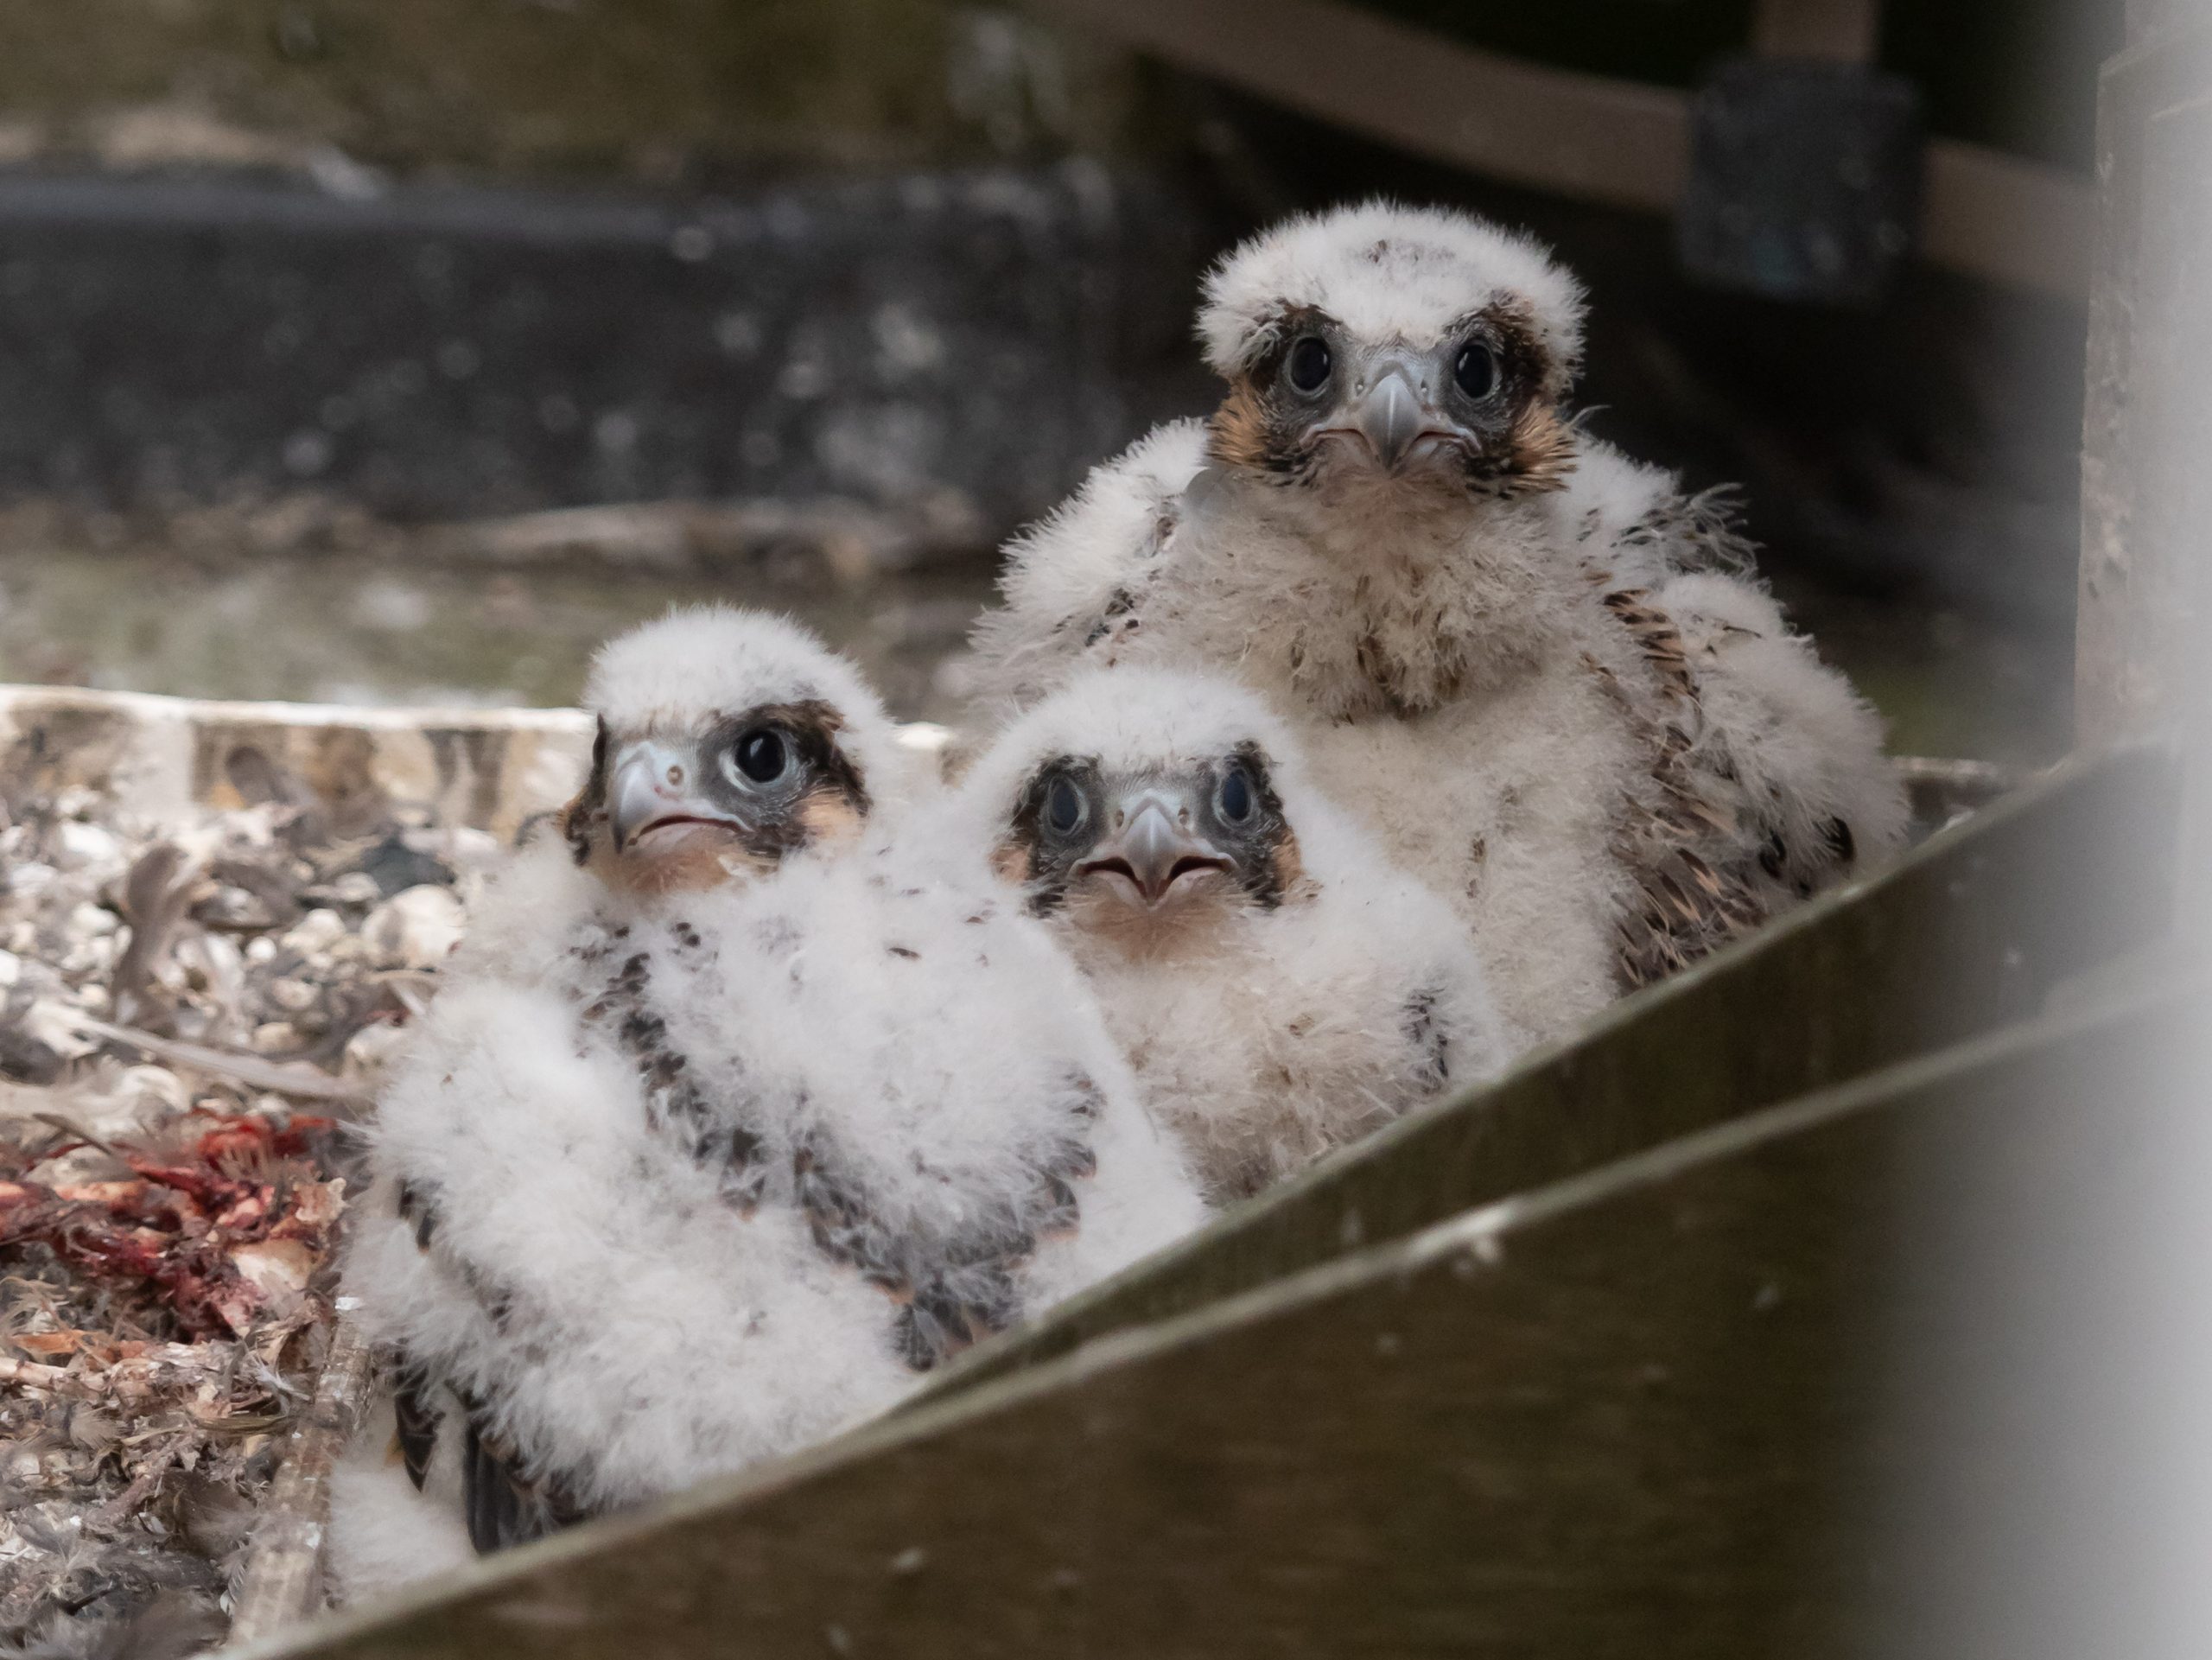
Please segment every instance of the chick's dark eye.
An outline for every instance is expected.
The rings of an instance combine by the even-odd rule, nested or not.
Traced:
[[[1478,340],[1470,340],[1461,347],[1454,365],[1454,380],[1459,391],[1470,399],[1478,400],[1488,396],[1497,384],[1497,364],[1495,355],[1488,346]]]
[[[1046,823],[1055,834],[1065,836],[1074,831],[1081,824],[1086,811],[1082,794],[1068,779],[1059,778],[1053,780],[1048,791],[1046,804]]]
[[[734,753],[738,770],[747,779],[760,785],[772,782],[783,775],[788,766],[788,747],[781,735],[770,728],[760,728],[747,734],[738,741]]]
[[[1253,797],[1249,782],[1242,767],[1231,769],[1225,776],[1219,790],[1218,806],[1222,817],[1230,824],[1242,824],[1249,819],[1253,810]]]
[[[1327,381],[1332,367],[1332,357],[1327,344],[1318,336],[1307,335],[1296,341],[1291,349],[1287,367],[1288,378],[1293,388],[1302,393],[1312,393],[1319,390]]]

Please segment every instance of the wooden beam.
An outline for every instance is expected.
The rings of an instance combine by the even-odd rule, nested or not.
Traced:
[[[2055,986],[2145,948],[2164,932],[2171,906],[2177,773],[2164,751],[2138,750],[2069,766],[1925,844],[1887,872],[1811,903],[1741,945],[1613,1008],[1574,1039],[1533,1055],[1506,1078],[1448,1105],[1406,1118],[1218,1221],[1203,1235],[970,1353],[931,1388],[931,1399],[1052,1358],[1106,1334],[1168,1318],[1376,1242],[1405,1237],[1453,1215],[2023,1018],[2040,1009]]]
[[[1555,68],[1473,48],[1332,0],[1039,0],[1045,10],[1125,44],[1350,130],[1491,177],[1615,207],[1671,213],[1689,175],[1690,124],[1688,96],[1673,89]],[[2069,172],[1953,140],[1929,144],[1921,245],[1929,262],[1967,274],[2075,299],[2084,292],[2092,207],[2087,183]]]
[[[1976,1253],[2040,1215],[2060,1183],[2126,1183],[2164,1019],[2143,1011],[2040,1022],[1685,1140],[852,1437],[778,1469],[493,1561],[410,1600],[252,1651],[258,1660],[451,1660],[525,1651],[543,1660],[1121,1655],[1172,1660],[1416,1660],[1416,1657],[1635,1655],[1644,1660],[1857,1655],[1885,1612],[1914,1610],[1944,1561],[1891,1525],[1903,1481],[1975,1439],[1921,1409],[1956,1358],[1956,1299],[1976,1293]]]
[[[1758,0],[1753,13],[1751,40],[1752,51],[1765,56],[1864,63],[1873,60],[1879,41],[1880,0]]]
[[[1550,67],[1465,47],[1424,30],[1330,0],[1047,0],[1047,10],[1189,70],[1255,92],[1287,106],[1418,153],[1472,168],[1494,177],[1618,207],[1662,210],[1677,200],[1688,175],[1689,137],[1684,99],[1670,90]]]
[[[1892,759],[1906,786],[1916,824],[1936,830],[1949,824],[1956,815],[1985,808],[2019,785],[2023,779],[2016,770],[1999,764],[1979,760],[1900,756]]]
[[[263,1503],[235,1594],[230,1641],[239,1644],[287,1631],[322,1607],[325,1595],[321,1565],[329,1511],[329,1480],[334,1465],[356,1432],[372,1392],[374,1368],[371,1349],[351,1320],[340,1315],[333,1326],[328,1350],[311,1404],[288,1435],[283,1464]]]
[[[1929,142],[1923,177],[1919,255],[1936,266],[2018,288],[2077,300],[2087,295],[2095,213],[2094,199],[2086,182],[2072,173],[1980,146],[1939,139]]]
[[[2203,528],[2212,510],[2203,437],[2212,417],[2204,377],[2212,353],[2202,298],[2206,261],[2212,258],[2212,204],[2206,188],[2205,100],[2212,98],[2212,27],[2202,26],[2140,42],[2107,65],[2101,78],[2098,126],[2100,194],[2089,310],[2082,480],[2082,537],[2077,609],[2075,718],[2081,742],[2111,741],[2177,719],[2188,684],[2202,674],[2199,639],[2207,603]]]

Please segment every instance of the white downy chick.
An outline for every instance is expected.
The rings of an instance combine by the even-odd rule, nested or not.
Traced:
[[[1130,669],[1087,673],[1017,721],[971,769],[957,792],[966,836],[989,847],[1000,873],[1052,926],[1089,977],[1157,1116],[1176,1133],[1215,1202],[1247,1197],[1429,1098],[1497,1071],[1514,1046],[1491,1002],[1476,948],[1446,905],[1389,862],[1373,838],[1313,787],[1288,729],[1254,694],[1221,677],[1163,670]]]
[[[770,619],[718,610],[679,615],[616,640],[596,662],[588,696],[601,722],[590,777],[562,828],[524,851],[495,886],[420,1037],[383,1100],[373,1154],[379,1201],[363,1213],[346,1270],[365,1333],[391,1358],[397,1457],[374,1429],[340,1475],[334,1507],[334,1565],[346,1598],[800,1447],[892,1404],[944,1356],[1189,1230],[1203,1211],[1070,965],[986,881],[907,880],[893,835],[914,764],[855,671],[801,632]]]
[[[1505,1012],[1534,1034],[1561,1031],[1612,996],[1681,966],[1808,893],[1877,862],[1902,843],[1907,810],[1872,710],[1787,627],[1755,578],[1725,506],[1587,438],[1564,407],[1581,353],[1582,302],[1577,282],[1535,243],[1462,213],[1376,204],[1293,220],[1235,251],[1210,277],[1199,334],[1230,391],[1211,420],[1164,427],[1094,474],[1068,506],[1010,548],[1001,607],[978,624],[976,682],[1000,712],[1027,704],[1085,666],[1143,662],[1211,665],[1238,675],[1294,721],[1320,784],[1365,819],[1393,855],[1451,900],[1478,938]]]

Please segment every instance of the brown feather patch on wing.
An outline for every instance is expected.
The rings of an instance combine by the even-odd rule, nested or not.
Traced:
[[[761,1200],[769,1175],[761,1161],[761,1138],[752,1125],[730,1120],[699,1081],[687,1056],[671,1040],[665,1020],[651,1008],[652,955],[640,950],[626,955],[581,1015],[586,1025],[607,1034],[634,1067],[645,1092],[645,1112],[650,1127],[675,1139],[698,1165],[717,1174],[720,1196],[742,1214],[750,1215]],[[700,967],[712,959],[697,929],[679,919],[665,930],[689,967]]]
[[[1427,1094],[1440,1091],[1450,1079],[1450,1032],[1437,1017],[1443,991],[1438,986],[1420,987],[1406,999],[1402,1012],[1403,1030],[1408,1042],[1421,1060],[1416,1076],[1417,1086]]]
[[[811,1138],[793,1151],[792,1171],[797,1197],[816,1248],[831,1261],[857,1271],[867,1282],[883,1291],[897,1311],[892,1323],[893,1350],[912,1371],[927,1371],[972,1344],[1013,1324],[1022,1310],[1013,1270],[1034,1248],[1036,1231],[1008,1218],[978,1218],[974,1224],[944,1238],[923,1239],[890,1230],[876,1217],[864,1186],[844,1169],[832,1146]]]
[[[1737,828],[1732,812],[1707,794],[1691,760],[1692,730],[1698,719],[1697,689],[1682,641],[1672,621],[1641,589],[1624,589],[1605,594],[1603,603],[1636,646],[1666,710],[1656,717],[1629,693],[1611,670],[1588,656],[1584,663],[1637,731],[1645,748],[1654,805],[1625,811],[1612,839],[1615,854],[1637,880],[1638,895],[1618,921],[1616,975],[1630,989],[1662,979],[1765,921],[1771,907],[1746,873],[1714,861],[1720,848]]]
[[[391,1371],[396,1422],[395,1442],[410,1479],[418,1491],[423,1487],[435,1452],[442,1415],[436,1404],[434,1389],[424,1370],[403,1360],[395,1365]]]
[[[480,1555],[539,1539],[588,1518],[590,1512],[558,1476],[531,1472],[514,1445],[497,1433],[481,1402],[467,1404],[462,1470],[465,1513],[473,1545]]]
[[[427,1251],[435,1233],[438,1219],[436,1208],[426,1188],[419,1183],[402,1179],[396,1185],[395,1205],[397,1218],[410,1225],[418,1250]]]
[[[1081,1209],[1077,1184],[1096,1174],[1096,1156],[1084,1134],[1062,1135],[1036,1164],[1028,1192],[1013,1205],[990,1207],[942,1233],[889,1227],[880,1218],[866,1184],[849,1169],[827,1136],[810,1136],[793,1150],[791,1169],[795,1194],[817,1250],[883,1292],[893,1309],[890,1339],[893,1352],[914,1371],[929,1371],[968,1347],[1014,1325],[1025,1312],[1016,1273],[1042,1239],[1066,1237],[1080,1224]],[[1094,1079],[1078,1073],[1068,1081],[1077,1095],[1076,1117],[1086,1122],[1096,1116],[1103,1097]]]

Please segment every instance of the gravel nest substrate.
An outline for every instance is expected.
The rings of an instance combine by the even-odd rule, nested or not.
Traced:
[[[219,1644],[287,1431],[309,1399],[334,1328],[333,1250],[359,1146],[349,1128],[373,1096],[385,1064],[435,989],[437,972],[499,849],[492,837],[379,798],[328,807],[250,749],[232,753],[226,772],[241,806],[157,824],[118,812],[90,792],[0,793],[0,1655],[175,1656]]]

